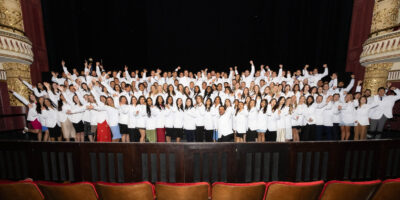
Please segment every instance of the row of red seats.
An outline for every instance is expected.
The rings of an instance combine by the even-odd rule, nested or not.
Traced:
[[[207,182],[191,183],[167,183],[159,182],[154,185],[149,182],[129,183],[121,183],[123,184],[99,182],[93,183],[88,182],[68,183],[58,183],[38,181],[35,182],[27,180],[15,182],[9,181],[0,181],[0,200],[24,200],[28,199],[35,200],[75,200],[79,199],[90,200],[158,200],[236,200],[311,200],[315,199],[324,200],[400,200],[400,178],[387,180],[382,182],[381,180],[361,182],[337,181],[329,181],[325,183],[321,181],[296,183],[292,182],[279,182],[231,183],[216,182],[211,185]]]

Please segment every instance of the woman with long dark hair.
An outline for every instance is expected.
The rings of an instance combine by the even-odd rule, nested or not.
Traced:
[[[195,121],[197,117],[197,115],[195,107],[193,106],[193,102],[191,98],[187,98],[186,101],[184,111],[184,119],[183,117],[184,122],[183,127],[187,142],[194,142],[195,138],[196,123]]]
[[[171,136],[175,135],[174,134],[173,125],[174,127],[174,102],[173,97],[168,95],[166,99],[165,108],[165,113],[166,111],[165,118],[165,132],[166,142],[171,142]]]
[[[61,130],[58,124],[59,124],[58,117],[58,112],[54,105],[49,98],[47,98],[44,100],[44,104],[46,109],[42,110],[42,117],[44,118],[45,124],[48,129],[49,134],[50,138],[50,141],[53,141],[58,140],[56,141],[61,141]]]
[[[145,142],[146,132],[146,125],[147,113],[147,109],[146,100],[144,96],[140,96],[138,101],[137,110],[137,115],[136,120],[137,118],[136,126],[139,131],[140,135],[140,141],[141,143]]]
[[[146,100],[146,140],[153,143],[157,142],[156,127],[156,109],[154,105],[153,106],[153,102],[152,98],[148,97]]]
[[[258,112],[258,118],[257,125],[258,123],[257,136],[257,142],[265,142],[265,136],[267,129],[268,126],[267,121],[268,121],[267,117],[268,103],[267,99],[262,99],[260,103],[260,108]]]
[[[30,128],[26,127],[24,128],[24,132],[27,132],[37,134],[37,139],[38,141],[42,141],[42,125],[39,121],[39,115],[37,111],[37,99],[33,94],[29,94],[29,100],[17,93],[12,90],[8,91],[13,94],[18,100],[28,107],[28,112],[27,117],[28,123],[29,121]]]
[[[239,102],[238,106],[234,114],[233,119],[233,123],[235,124],[234,128],[236,132],[235,137],[235,142],[245,142],[246,134],[246,133],[248,129],[248,123],[247,121],[249,112],[245,109],[244,104],[243,102]]]
[[[156,126],[157,142],[165,142],[165,138],[166,138],[165,134],[166,134],[165,124],[167,111],[165,106],[163,97],[160,95],[158,96],[157,96],[155,105],[156,117]]]
[[[176,142],[180,142],[181,138],[183,138],[183,133],[184,115],[184,107],[183,100],[180,98],[179,97],[176,101],[176,103],[172,110],[174,115],[174,123],[173,128],[174,126],[173,132],[171,135],[171,139],[175,139],[176,137]]]

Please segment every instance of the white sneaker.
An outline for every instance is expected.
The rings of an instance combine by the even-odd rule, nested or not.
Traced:
[[[24,130],[21,132],[24,134],[28,132],[29,131],[28,127],[24,127]]]

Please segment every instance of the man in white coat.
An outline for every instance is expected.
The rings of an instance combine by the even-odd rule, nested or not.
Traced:
[[[400,90],[397,88],[393,87],[389,88],[393,91],[394,91],[395,95],[385,95],[385,88],[382,87],[378,89],[378,93],[375,98],[378,102],[378,106],[371,111],[370,116],[371,121],[370,122],[370,128],[369,132],[373,134],[372,137],[376,136],[375,137],[376,139],[380,139],[382,137],[382,133],[384,128],[384,126],[387,120],[393,117],[392,111],[394,106],[395,102],[400,99]]]
[[[219,109],[219,115],[220,115],[217,122],[218,130],[218,134],[220,135],[220,139],[219,137],[218,142],[233,142],[234,136],[232,128],[232,113],[231,109],[226,110],[224,106],[220,106]]]

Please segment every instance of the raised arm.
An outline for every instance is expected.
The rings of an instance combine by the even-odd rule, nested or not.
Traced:
[[[254,77],[255,72],[255,68],[254,64],[252,60],[250,60],[251,69],[249,77]]]
[[[353,79],[355,79],[355,75],[351,75],[351,80],[349,84],[344,90],[344,91],[348,92],[353,88],[355,80]]]
[[[320,79],[321,79],[328,75],[329,73],[328,74],[328,69],[327,64],[324,64],[323,67],[324,67],[324,71],[323,74],[320,75]]]
[[[15,97],[25,105],[31,104],[30,103],[26,98],[19,94],[11,90],[9,90]]]

